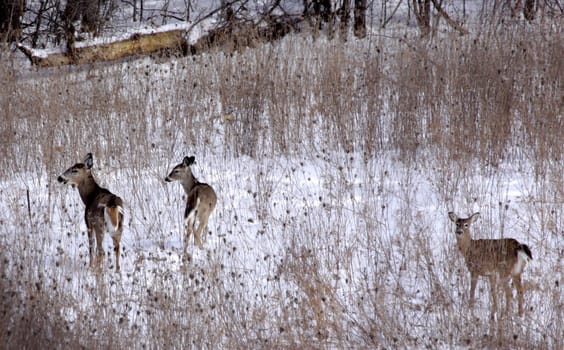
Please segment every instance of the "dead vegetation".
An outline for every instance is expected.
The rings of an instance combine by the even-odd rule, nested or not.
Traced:
[[[562,238],[564,193],[562,184],[563,74],[561,28],[537,29],[519,26],[488,36],[438,38],[423,45],[418,38],[374,36],[362,41],[327,41],[324,37],[287,36],[277,43],[226,54],[221,52],[181,58],[165,63],[132,62],[78,70],[52,69],[49,73],[21,75],[6,64],[0,66],[0,77],[5,83],[0,99],[4,122],[0,144],[1,208],[0,212],[1,334],[5,348],[133,348],[207,347],[214,348],[375,347],[562,348]],[[496,238],[507,231],[531,245],[536,257],[522,277],[527,288],[525,317],[504,319],[490,327],[483,317],[466,314],[469,278],[452,237],[447,212],[452,209],[467,212],[479,205],[485,223],[476,228],[476,238]],[[125,228],[122,275],[96,279],[87,268],[85,232],[78,232],[83,208],[72,203],[63,205],[66,194],[55,184],[56,176],[71,159],[88,151],[95,153],[108,182],[124,180],[130,212]],[[200,170],[217,190],[220,204],[234,199],[225,197],[235,186],[244,206],[218,206],[210,223],[218,249],[210,249],[204,263],[195,259],[181,270],[174,259],[174,233],[162,229],[178,218],[164,211],[176,196],[160,185],[170,166],[162,161],[187,150],[214,163]],[[292,189],[310,180],[309,170],[323,182],[315,199]],[[523,196],[515,199],[501,183],[509,172],[532,181],[513,184]],[[477,310],[488,310],[488,292],[477,288]],[[146,200],[159,188],[158,205]],[[426,188],[433,188],[429,198],[419,198]],[[294,159],[278,173],[283,159]],[[259,254],[276,246],[276,254]],[[26,199],[25,186],[32,192]]]

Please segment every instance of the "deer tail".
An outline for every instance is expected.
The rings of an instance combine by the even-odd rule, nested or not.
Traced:
[[[529,247],[525,244],[521,244],[517,247],[517,251],[518,253],[520,252],[524,253],[528,258],[528,259],[532,260],[533,259],[531,251]]]
[[[198,213],[198,208],[200,204],[200,198],[196,196],[196,200],[195,203],[189,203],[193,205],[188,205],[185,212],[185,219],[187,222],[191,222],[193,223]]]
[[[110,232],[114,232],[117,231],[120,225],[120,216],[123,216],[124,211],[122,205],[111,203],[107,203],[109,204],[103,205],[105,222],[107,227]]]

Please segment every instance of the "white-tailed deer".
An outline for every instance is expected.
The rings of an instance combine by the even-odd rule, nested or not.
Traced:
[[[65,184],[70,184],[78,189],[81,198],[85,205],[85,217],[88,233],[89,244],[90,266],[94,267],[94,241],[96,240],[97,251],[96,266],[99,266],[104,254],[102,245],[105,231],[108,230],[113,240],[115,256],[115,264],[116,271],[120,271],[119,257],[120,259],[120,244],[123,228],[123,202],[121,198],[113,194],[106,189],[99,186],[92,175],[93,158],[91,153],[88,153],[83,163],[76,163],[58,177],[58,181]]]
[[[217,197],[215,192],[211,186],[205,183],[199,182],[194,176],[191,170],[191,166],[195,161],[195,156],[183,158],[183,162],[175,166],[171,172],[164,180],[168,182],[177,181],[181,183],[187,196],[187,202],[184,216],[187,226],[186,236],[184,244],[184,250],[187,251],[188,243],[191,233],[194,232],[194,240],[196,245],[201,249],[203,248],[200,233],[207,228],[208,218],[215,208],[217,201]],[[197,218],[199,227],[195,228]]]
[[[492,303],[492,317],[497,308],[496,283],[497,276],[503,285],[506,297],[506,305],[505,312],[509,312],[512,296],[512,292],[509,283],[509,279],[511,278],[516,288],[518,296],[518,312],[521,317],[523,310],[523,286],[521,280],[521,275],[528,261],[532,259],[532,255],[528,245],[519,243],[517,240],[511,238],[501,239],[472,239],[470,235],[470,225],[479,217],[479,213],[475,213],[468,218],[459,218],[454,212],[448,212],[449,217],[456,225],[455,233],[458,247],[464,257],[466,265],[471,275],[470,296],[470,307],[473,308],[475,287],[479,276],[488,276],[490,283]]]

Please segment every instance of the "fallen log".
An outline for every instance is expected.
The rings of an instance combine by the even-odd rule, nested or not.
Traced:
[[[128,56],[149,54],[163,50],[177,50],[183,53],[187,52],[188,44],[186,38],[186,28],[155,32],[143,33],[135,33],[124,39],[106,43],[87,43],[81,42],[74,46],[71,51],[54,51],[36,50],[28,47],[22,44],[18,44],[18,48],[29,58],[32,64],[41,67],[50,67],[74,64],[80,64],[96,62],[117,60]]]
[[[299,27],[302,19],[299,17],[283,15],[281,16],[271,16],[262,19],[262,23],[258,24],[246,21],[234,20],[217,27],[209,29],[206,33],[197,39],[194,44],[189,45],[186,54],[195,55],[208,51],[213,48],[219,48],[225,52],[231,52],[258,45],[262,43],[276,41],[290,33],[300,31]]]
[[[22,44],[18,44],[18,48],[28,57],[33,65],[41,67],[49,67],[117,60],[134,55],[144,55],[166,50],[170,54],[177,53],[184,56],[189,55],[197,55],[215,48],[230,52],[254,46],[261,43],[275,41],[294,31],[298,31],[302,18],[282,15],[265,17],[259,25],[254,23],[234,20],[216,28],[195,30],[204,33],[189,44],[188,36],[196,26],[202,26],[203,19],[188,27],[166,27],[150,32],[141,32],[135,33],[124,39],[107,42],[84,41],[75,43],[71,45],[67,44],[67,49],[39,50],[28,47]]]

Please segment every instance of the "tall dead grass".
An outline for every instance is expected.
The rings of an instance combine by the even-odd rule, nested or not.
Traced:
[[[115,65],[57,69],[24,75],[2,64],[0,78],[5,83],[0,98],[3,125],[0,146],[1,194],[5,199],[0,215],[1,337],[5,348],[58,348],[281,347],[426,347],[447,346],[527,348],[561,348],[562,320],[562,203],[563,62],[562,31],[556,27],[547,33],[523,27],[500,31],[496,37],[446,37],[423,43],[407,38],[376,36],[366,41],[327,41],[321,37],[287,37],[280,42],[230,54],[212,53],[155,64],[148,59]],[[447,209],[472,210],[478,206],[484,212],[481,236],[496,235],[500,226],[530,243],[540,262],[529,269],[528,318],[501,320],[493,325],[467,311],[468,275],[455,247],[446,218]],[[239,187],[244,207],[218,208],[214,222],[221,248],[209,252],[205,263],[196,261],[175,272],[169,268],[178,262],[143,246],[144,241],[157,242],[165,251],[173,236],[160,228],[158,223],[179,221],[182,201],[175,202],[176,189],[163,187],[163,203],[179,206],[177,212],[155,206],[151,192],[177,154],[196,153],[198,159],[219,159],[210,172],[218,188]],[[130,216],[124,254],[133,268],[122,276],[106,275],[96,278],[86,273],[85,232],[76,232],[81,223],[81,203],[72,207],[71,194],[53,186],[56,174],[89,151],[96,155],[95,169],[101,180],[129,201]],[[309,181],[306,175],[298,176],[303,163],[314,164],[326,192],[313,199],[302,193],[279,194],[284,182]],[[535,181],[517,186],[531,196],[517,204],[507,202],[509,189],[499,184],[506,171],[530,173]],[[260,244],[278,251],[278,255],[265,254],[252,271],[242,268],[241,245],[250,251]],[[275,159],[293,159],[282,174],[273,173],[268,164]],[[424,177],[433,191],[431,198],[420,198]],[[436,222],[443,222],[444,240],[437,242]],[[43,189],[27,198],[21,188]],[[264,165],[247,170],[245,159]],[[122,170],[121,181],[106,174]],[[247,236],[257,224],[256,237]],[[489,305],[484,291],[481,306]],[[256,211],[256,217],[240,217]]]

